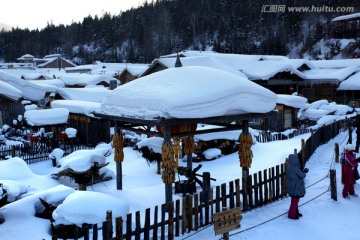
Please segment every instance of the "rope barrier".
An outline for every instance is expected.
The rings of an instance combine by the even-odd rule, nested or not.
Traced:
[[[263,222],[248,228],[238,232],[232,233],[234,234],[229,234],[229,237],[232,236],[239,234],[244,232],[255,228],[265,224],[274,220],[282,216],[287,214],[288,213],[287,211],[277,216]],[[302,206],[318,198],[326,193],[330,190],[330,187],[328,187],[328,189],[324,192],[303,203],[299,206]],[[222,239],[224,238],[219,238]]]

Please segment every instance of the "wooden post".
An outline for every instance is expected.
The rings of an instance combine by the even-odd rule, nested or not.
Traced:
[[[242,181],[243,199],[243,208],[244,210],[248,210],[249,209],[248,194],[248,184],[249,172],[249,168],[247,167],[243,167],[242,170]],[[243,125],[242,130],[243,134],[249,134],[249,131],[248,120],[244,120],[242,121]]]
[[[335,162],[338,163],[339,163],[339,144],[337,143],[335,143],[335,150],[334,148],[335,154]]]
[[[348,120],[348,131],[349,135],[348,142],[350,144],[352,144],[352,122],[350,117]]]
[[[122,190],[122,164],[121,162],[117,162],[116,164],[116,168],[117,184],[117,190]]]
[[[15,148],[14,144],[11,148],[11,156],[14,157],[15,157]]]
[[[203,172],[203,200],[205,207],[205,225],[208,225],[209,223],[209,209],[210,191],[210,172]]]
[[[223,233],[223,240],[229,240],[229,232],[225,232],[227,233]],[[227,207],[223,207],[222,210],[223,211],[227,210],[228,208]]]
[[[117,190],[122,190],[122,163],[120,162],[116,162],[116,176]],[[115,134],[119,131],[117,122],[115,122],[115,129],[114,134]]]
[[[111,212],[110,210],[106,212],[106,220],[108,223],[108,235],[110,238],[111,240],[113,236],[113,229],[112,214],[112,210]]]
[[[330,172],[330,180],[331,194],[331,198],[335,200],[336,202],[337,200],[337,193],[336,176],[336,171],[335,169],[331,169]]]
[[[192,153],[188,153],[187,156],[187,168],[191,170],[192,170]]]
[[[169,202],[173,201],[172,200],[172,183],[168,183],[170,184],[165,184],[165,202],[167,207],[166,208],[167,210]],[[171,141],[171,130],[170,126],[165,126],[164,129],[164,143],[167,143],[172,144]]]

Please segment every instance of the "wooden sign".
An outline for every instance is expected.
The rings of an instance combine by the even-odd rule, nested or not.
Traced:
[[[242,218],[241,211],[240,207],[236,207],[238,208],[235,208],[216,213],[215,213],[213,217],[214,219],[214,227],[215,235],[223,234],[236,229],[240,228],[240,222]]]

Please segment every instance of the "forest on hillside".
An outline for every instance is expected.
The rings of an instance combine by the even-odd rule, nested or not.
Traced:
[[[264,7],[275,6],[327,6],[338,7],[349,6],[354,7],[354,12],[360,12],[360,0],[320,0],[316,1],[298,0],[265,0],[261,1],[245,0],[149,0],[140,7],[124,11],[115,16],[106,13],[102,16],[88,16],[80,22],[75,22],[70,25],[54,25],[50,23],[43,29],[34,30],[14,28],[10,32],[0,31],[0,62],[14,62],[19,57],[25,54],[31,54],[37,57],[58,53],[77,64],[88,64],[97,60],[107,62],[129,62],[148,63],[159,56],[187,49],[198,50],[212,50],[223,53],[260,54],[267,54],[288,55],[292,57],[302,57],[314,44],[325,36],[333,18],[337,16],[353,13],[323,12],[313,12],[309,13],[284,11],[264,11]]]

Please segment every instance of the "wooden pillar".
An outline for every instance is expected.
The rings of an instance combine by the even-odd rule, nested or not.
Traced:
[[[243,199],[243,207],[244,209],[248,209],[249,207],[248,195],[251,193],[248,193],[249,185],[248,187],[249,172],[249,168],[247,167],[242,167],[242,181]],[[248,120],[243,120],[242,123],[243,124],[242,129],[242,133],[245,135],[249,135]]]
[[[117,190],[121,190],[123,189],[122,172],[122,162],[120,161],[116,161],[116,176]],[[118,131],[120,131],[120,129],[118,129],[118,125],[116,121],[115,124],[114,134],[117,134]]]
[[[172,200],[172,183],[166,183],[165,186],[165,197],[166,209],[168,209],[168,205]],[[172,144],[171,141],[171,127],[169,126],[165,126],[164,129],[164,143]]]
[[[187,168],[191,170],[192,170],[192,153],[188,153],[187,156]]]
[[[349,118],[347,124],[348,122],[348,126],[346,127],[348,127],[348,131],[349,135],[348,142],[350,144],[352,144],[352,122],[351,118]]]

